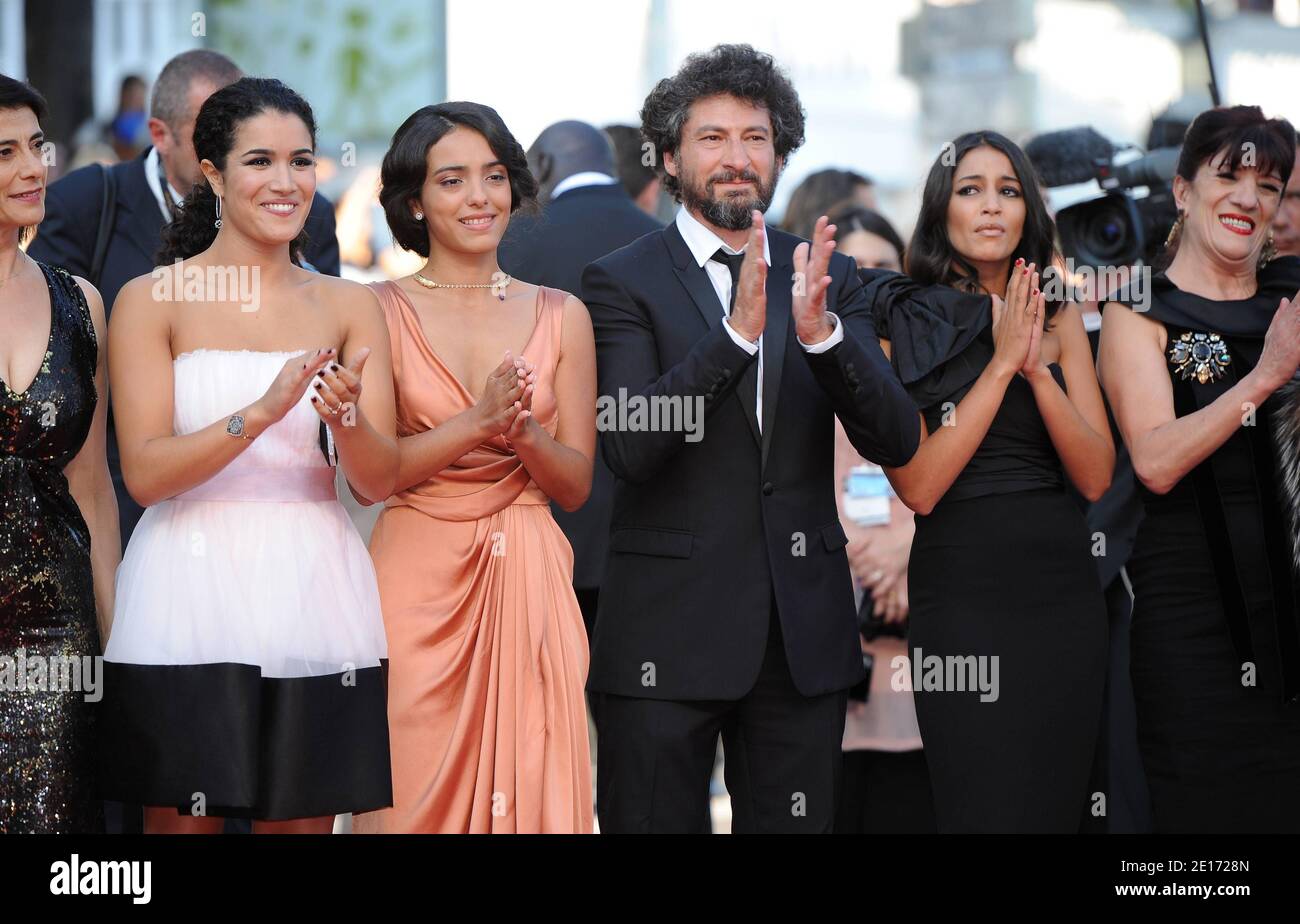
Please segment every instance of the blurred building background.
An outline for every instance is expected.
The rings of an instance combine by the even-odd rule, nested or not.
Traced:
[[[1187,117],[1209,105],[1208,72],[1192,0],[877,0],[801,0],[795,9],[777,0],[750,0],[741,16],[723,0],[568,0],[547,4],[506,0],[487,6],[473,0],[109,0],[0,0],[0,71],[32,81],[52,102],[47,132],[60,146],[56,171],[87,161],[117,157],[130,140],[106,138],[105,125],[131,132],[140,118],[121,114],[124,78],[136,74],[148,85],[166,59],[187,47],[212,47],[229,55],[249,73],[280,77],[311,100],[320,123],[321,187],[338,204],[340,237],[349,274],[363,279],[405,271],[410,256],[394,253],[373,197],[379,160],[392,131],[414,108],[446,98],[474,99],[495,106],[525,147],[549,123],[565,118],[637,124],[640,103],[654,82],[673,71],[687,53],[725,41],[746,41],[773,53],[792,75],[809,115],[807,143],[790,161],[772,212],[778,216],[801,177],[829,165],[853,169],[874,179],[880,209],[907,234],[925,171],[945,140],[971,128],[994,127],[1018,140],[1045,130],[1090,124],[1116,142],[1144,144],[1152,119],[1162,114]],[[1207,0],[1209,28],[1223,101],[1255,103],[1300,123],[1300,0]]]

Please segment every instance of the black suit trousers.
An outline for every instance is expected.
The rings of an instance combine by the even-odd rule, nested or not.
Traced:
[[[795,688],[786,659],[780,624],[773,602],[762,664],[753,688],[739,701],[677,701],[599,694],[599,708],[593,710],[598,731],[597,802],[601,833],[708,833],[710,780],[719,734],[723,741],[725,779],[732,803],[732,833],[830,833],[839,795],[842,761],[841,748],[847,701],[845,690],[806,698]]]

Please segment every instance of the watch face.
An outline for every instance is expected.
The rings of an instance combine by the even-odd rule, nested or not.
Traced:
[[[228,434],[235,436],[242,436],[244,429],[244,418],[239,415],[233,415],[228,419],[227,430]]]

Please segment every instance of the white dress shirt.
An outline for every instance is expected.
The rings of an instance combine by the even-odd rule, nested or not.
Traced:
[[[758,426],[761,433],[763,414],[763,381],[764,367],[762,349],[763,337],[761,333],[757,343],[749,341],[734,330],[729,322],[732,283],[730,269],[723,263],[711,259],[720,247],[728,254],[744,253],[740,250],[732,248],[682,206],[678,209],[675,220],[678,229],[698,265],[706,271],[723,308],[723,326],[733,341],[750,355],[758,354],[756,413]],[[800,346],[809,353],[822,353],[843,341],[843,332],[838,317],[830,312],[826,312],[834,327],[832,334],[819,343],[810,345],[798,340]],[[770,247],[765,233],[763,260],[770,267]]]
[[[172,217],[164,199],[160,178],[160,157],[156,147],[152,147],[146,156],[144,164],[145,179],[162,213],[165,222],[170,222]],[[184,198],[173,189],[169,181],[167,185],[167,191],[176,205],[180,206]]]
[[[576,188],[600,185],[612,185],[619,181],[615,178],[600,171],[585,171],[570,175],[556,184],[551,193],[551,199],[557,198],[563,193]]]

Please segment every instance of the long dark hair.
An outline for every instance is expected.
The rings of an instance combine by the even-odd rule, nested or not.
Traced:
[[[969,151],[982,147],[993,148],[1007,157],[1020,184],[1025,205],[1025,217],[1020,239],[1009,259],[1012,263],[1019,258],[1038,267],[1041,287],[1050,292],[1045,284],[1046,276],[1058,272],[1053,264],[1056,254],[1054,224],[1048,212],[1036,172],[1021,148],[1000,133],[985,130],[962,134],[948,145],[931,167],[924,188],[921,207],[911,241],[906,250],[905,273],[923,285],[943,284],[974,294],[982,292],[978,271],[954,249],[947,231],[947,219],[957,165]],[[1046,302],[1048,322],[1064,303],[1050,296]]]
[[[199,160],[209,160],[220,172],[225,170],[227,157],[233,148],[237,131],[242,123],[269,110],[299,117],[310,133],[313,150],[316,143],[316,124],[311,107],[300,95],[277,79],[245,77],[215,91],[203,104],[196,118],[193,135],[194,150]],[[162,233],[162,245],[156,258],[157,265],[171,264],[175,259],[188,259],[210,247],[216,236],[215,220],[216,196],[206,179],[201,179],[186,196],[177,218],[165,226]],[[291,244],[290,252],[292,261],[299,264],[308,240],[305,228]]]
[[[493,108],[475,102],[453,101],[423,107],[410,115],[396,131],[382,162],[379,199],[394,240],[399,246],[427,258],[430,254],[427,225],[412,216],[410,204],[418,199],[428,175],[428,153],[430,148],[458,126],[469,128],[483,136],[492,152],[505,168],[511,192],[511,213],[521,210],[526,214],[537,211],[538,182],[529,169],[525,151]]]

